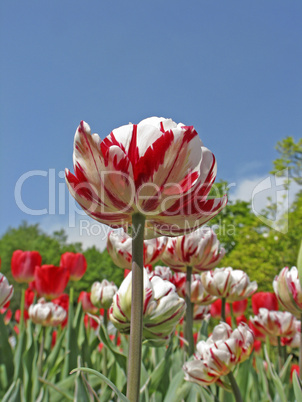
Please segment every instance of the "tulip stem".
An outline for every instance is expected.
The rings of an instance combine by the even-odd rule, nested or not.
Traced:
[[[71,351],[70,349],[72,332],[73,318],[74,318],[73,313],[73,303],[74,291],[73,287],[70,287],[69,296],[68,318],[67,325],[65,347],[66,354],[63,367],[62,374],[63,375],[62,379],[66,378],[73,367],[71,367],[71,361],[70,363],[71,355]]]
[[[222,300],[221,309],[221,317],[223,322],[226,322],[225,308],[226,306],[226,299],[224,297],[220,300]]]
[[[299,376],[302,381],[302,332],[299,333],[301,333],[300,337],[300,341],[299,356]],[[302,313],[300,317],[301,323],[301,332],[302,330]]]
[[[42,326],[41,340],[39,352],[38,361],[38,376],[41,377],[42,375],[43,357],[44,350],[45,334],[46,327]]]
[[[227,374],[229,381],[230,381],[233,392],[235,399],[236,402],[243,402],[243,401],[238,385],[232,372],[230,371],[228,375]]]
[[[21,297],[20,314],[20,320],[19,324],[20,332],[23,331],[24,323],[24,318],[25,300],[25,290],[22,286]]]
[[[184,332],[185,338],[188,342],[187,351],[189,356],[190,356],[194,353],[194,349],[193,326],[193,305],[191,301],[191,288],[192,272],[192,268],[191,266],[187,266],[186,278],[185,289],[185,298],[186,306],[185,325]]]
[[[103,372],[102,374],[107,377],[107,349],[106,345],[103,349]],[[108,310],[106,309],[104,309],[104,318],[103,322],[106,333],[107,334],[107,315]]]
[[[278,365],[279,373],[281,372],[282,364],[282,353],[281,340],[280,336],[277,337],[278,345]]]
[[[230,305],[231,320],[232,328],[234,329],[236,327],[236,323],[234,314],[233,303],[228,304]]]
[[[143,249],[145,218],[142,214],[137,213],[132,216],[133,241],[132,242],[132,289],[131,310],[130,335],[128,359],[127,399],[128,398],[130,402],[139,402],[140,382],[142,346],[143,308],[144,273],[143,268]]]

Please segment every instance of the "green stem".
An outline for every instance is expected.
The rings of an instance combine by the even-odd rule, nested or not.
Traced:
[[[187,267],[186,279],[185,288],[185,297],[186,307],[185,326],[184,331],[185,339],[186,339],[188,343],[187,350],[188,355],[190,356],[194,353],[194,349],[193,326],[193,304],[191,301],[191,285],[192,271],[192,267],[188,266]]]
[[[230,307],[231,319],[232,328],[234,329],[236,326],[236,321],[235,319],[233,307],[233,303],[230,303]]]
[[[26,289],[22,288],[21,298],[20,315],[20,320],[19,324],[20,332],[23,330],[24,324],[24,317],[25,301],[25,290]]]
[[[38,361],[38,376],[41,377],[42,377],[43,358],[44,348],[45,337],[45,333],[46,327],[42,326],[41,340],[39,352]]]
[[[243,401],[238,385],[232,372],[230,371],[228,375],[227,375],[230,381],[233,392],[235,399],[236,402],[243,402]]]
[[[69,296],[69,300],[68,317],[66,333],[66,342],[65,347],[66,355],[64,360],[64,364],[62,372],[62,379],[67,378],[71,369],[72,368],[70,362],[72,350],[71,352],[71,341],[72,327],[74,314],[73,313],[73,305],[74,291],[73,287],[70,287]]]
[[[299,357],[299,374],[301,381],[302,379],[302,331],[300,334],[300,340]],[[300,317],[301,323],[301,332],[302,330],[302,312]]]
[[[221,311],[221,315],[222,321],[226,322],[225,308],[226,304],[226,299],[224,297],[220,300],[222,300]]]
[[[278,365],[279,373],[280,373],[282,366],[282,353],[281,340],[280,336],[277,337],[278,345]]]
[[[107,348],[104,344],[103,351],[103,375],[107,377]],[[107,309],[104,309],[104,320],[103,322],[106,333],[107,335]]]
[[[142,343],[143,311],[143,298],[144,282],[143,259],[143,249],[145,217],[138,213],[132,216],[133,239],[132,244],[132,288],[131,311],[130,334],[128,360],[127,398],[132,402],[139,402],[140,381],[141,365]]]

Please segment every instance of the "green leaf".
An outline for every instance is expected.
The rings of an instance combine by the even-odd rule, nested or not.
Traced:
[[[264,346],[264,352],[265,356],[268,366],[269,371],[271,375],[273,382],[275,386],[280,399],[283,402],[288,402],[284,390],[283,385],[280,379],[272,365],[269,358],[266,346]]]
[[[49,370],[54,367],[59,356],[64,338],[65,338],[65,331],[62,331],[62,332],[59,337],[58,337],[54,346],[52,350],[49,354],[46,361],[45,366],[45,368]]]
[[[58,384],[54,384],[49,381],[46,380],[46,379],[39,377],[39,381],[45,384],[55,391],[61,395],[63,395],[66,400],[70,400],[73,401],[73,397],[62,389],[62,385],[67,381],[62,381]],[[60,396],[58,400],[59,401],[61,401],[62,400]],[[52,401],[55,402],[54,399],[55,398],[51,398]],[[69,381],[69,376],[68,379]]]
[[[177,400],[182,400],[180,399],[176,399],[176,396],[180,388],[184,381],[184,374],[181,369],[173,378],[170,384],[165,397],[164,400],[164,402],[174,402]]]
[[[120,392],[114,384],[106,377],[102,374],[95,370],[88,368],[82,367],[80,367],[73,370],[72,370],[70,374],[72,374],[78,371],[81,371],[96,375],[97,376],[103,380],[115,393],[122,402],[129,402],[128,398]]]
[[[21,392],[21,381],[22,380],[18,379],[17,380],[13,382],[11,386],[7,392],[4,396],[2,400],[2,402],[20,402],[22,401]]]
[[[302,402],[302,391],[301,382],[296,371],[294,371],[293,376],[293,385],[295,397],[297,402]]]
[[[18,342],[15,353],[14,358],[14,365],[15,369],[14,374],[14,380],[18,380],[17,379],[22,377],[22,372],[23,372],[22,368],[23,366],[22,361],[23,353],[25,348],[26,342],[26,334],[25,330],[22,330],[19,335]]]
[[[13,359],[13,355],[11,347],[8,340],[8,332],[5,324],[3,319],[4,315],[0,313],[0,335],[1,333],[0,340],[0,364],[2,364],[5,366],[6,374],[7,378],[9,379],[13,377],[14,370]]]
[[[302,242],[301,240],[300,247],[297,260],[297,264],[298,274],[301,286],[302,288]]]
[[[100,325],[99,335],[101,339],[101,340],[104,344],[113,354],[116,360],[119,365],[123,370],[126,374],[127,368],[127,357],[119,351],[119,349],[112,344],[103,325]]]
[[[80,371],[78,371],[76,375],[75,388],[74,397],[74,401],[89,402],[93,401],[93,399],[91,399],[86,386],[84,379],[84,374]],[[78,364],[80,364],[81,359],[79,355],[78,358]]]

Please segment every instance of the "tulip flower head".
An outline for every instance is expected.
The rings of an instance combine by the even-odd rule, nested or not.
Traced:
[[[195,304],[202,305],[208,305],[212,303],[216,300],[216,297],[209,294],[205,289],[201,280],[201,276],[197,274],[193,274],[191,278],[191,302]],[[179,296],[185,298],[185,293],[186,273],[177,273],[173,275],[172,281],[175,285]]]
[[[97,314],[99,310],[99,308],[94,305],[91,300],[91,292],[89,292],[81,291],[78,299],[78,303],[81,302],[83,311],[87,313],[93,314]]]
[[[258,315],[249,318],[254,327],[261,332],[266,335],[276,337],[290,337],[294,336],[297,331],[297,325],[295,317],[291,313],[287,312],[275,311],[270,311],[264,308],[260,308]]]
[[[143,316],[143,338],[151,345],[156,346],[160,346],[166,343],[169,339],[171,333],[174,332],[175,327],[185,313],[185,301],[177,295],[175,287],[171,282],[164,280],[158,276],[153,276],[150,280],[145,268],[144,270],[144,293]],[[113,303],[109,310],[109,315],[110,319],[117,329],[122,333],[130,333],[131,301],[132,273],[131,271],[121,284],[118,291],[113,298]]]
[[[30,319],[36,324],[40,324],[43,326],[50,326],[54,327],[59,325],[65,320],[67,313],[62,307],[51,302],[47,302],[43,299],[39,299],[38,303],[30,306],[28,311]]]
[[[138,124],[129,124],[115,129],[102,141],[96,133],[92,135],[89,125],[82,121],[76,131],[74,143],[74,175],[66,169],[66,182],[72,195],[89,216],[114,228],[131,226],[133,214],[140,213],[146,217],[145,238],[151,238],[167,235],[179,236],[201,226],[217,214],[227,203],[226,197],[219,199],[206,199],[209,193],[216,176],[216,164],[214,156],[202,143],[193,127],[175,123],[170,119],[152,117],[142,121]]]
[[[12,275],[17,282],[24,283],[28,283],[34,280],[35,266],[41,266],[42,258],[38,251],[29,251],[15,250],[12,256],[11,265]]]
[[[114,296],[118,289],[115,284],[104,279],[102,282],[94,282],[91,288],[91,292],[90,297],[92,304],[100,308],[107,309],[111,306],[113,300],[113,296]]]
[[[298,275],[298,271],[296,267],[289,268],[285,267],[280,272],[279,276],[276,276],[273,282],[273,287],[278,300],[282,306],[285,310],[290,312],[297,317],[297,318],[301,316],[302,310],[302,291],[300,281]]]
[[[35,287],[38,295],[47,299],[53,299],[58,297],[62,295],[68,283],[70,275],[69,269],[64,267],[58,267],[51,265],[42,265],[41,267],[37,266],[35,270]]]
[[[111,231],[108,235],[107,242],[107,249],[113,261],[118,267],[122,268],[131,269],[132,257],[132,238],[124,232],[115,232]],[[158,261],[161,257],[165,249],[168,240],[165,236],[153,239],[145,240],[143,249],[144,265],[152,264]]]
[[[155,266],[154,270],[149,274],[151,280],[152,275],[153,276],[158,276],[162,278],[163,280],[167,280],[173,283],[173,273],[170,269],[169,267],[161,266]]]
[[[277,298],[275,294],[271,292],[258,292],[253,295],[252,295],[251,299],[253,312],[256,316],[259,312],[260,308],[265,308],[271,311],[277,311],[279,307]]]
[[[9,283],[7,279],[4,275],[0,273],[0,308],[1,308],[6,305],[8,301],[12,298],[14,290],[13,287],[13,285],[9,285]]]
[[[65,267],[69,269],[70,275],[70,280],[73,281],[78,281],[82,278],[86,271],[87,267],[87,263],[84,255],[80,253],[77,253],[67,252],[61,255],[60,264],[61,267]]]
[[[193,321],[197,322],[204,321],[209,321],[210,317],[211,317],[210,310],[211,309],[209,305],[202,305],[194,304],[193,311]]]
[[[232,302],[242,300],[247,298],[251,296],[257,289],[257,282],[250,282],[248,275],[244,271],[238,270],[234,270],[230,267],[225,268],[217,268],[213,271],[204,272],[201,276],[201,280],[207,292],[212,295],[221,298],[225,298],[228,302]]]
[[[204,227],[191,233],[175,238],[169,238],[167,245],[162,257],[162,261],[174,271],[177,272],[186,272],[187,266],[191,266],[194,273],[205,271],[212,269],[218,264],[225,254],[224,248],[220,247],[220,244],[214,231],[208,227]]]
[[[186,363],[183,367],[185,374],[185,380],[197,383],[202,386],[206,386],[219,381],[220,377],[226,375],[234,368],[236,364],[240,363],[247,359],[252,351],[254,342],[254,336],[252,332],[246,324],[242,323],[233,331],[229,325],[225,323],[221,323],[215,327],[211,336],[205,341],[200,341],[196,347],[197,350],[194,356],[194,360]]]

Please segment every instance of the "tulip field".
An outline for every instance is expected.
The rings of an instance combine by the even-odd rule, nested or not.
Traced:
[[[244,270],[224,266],[226,251],[211,225],[211,220],[227,205],[227,196],[215,198],[209,196],[216,174],[216,160],[211,151],[204,146],[193,127],[175,123],[169,119],[154,117],[113,130],[103,141],[97,134],[92,134],[87,123],[81,122],[76,132],[74,142],[74,174],[66,169],[66,180],[69,191],[86,213],[95,220],[110,227],[107,238],[107,249],[116,268],[124,271],[124,278],[119,287],[110,277],[90,284],[77,295],[73,287],[90,271],[83,253],[68,252],[61,254],[59,266],[43,264],[43,255],[34,250],[14,250],[11,256],[12,281],[0,272],[0,398],[2,402],[63,401],[198,402],[265,401],[276,402],[302,401],[302,343],[301,330],[302,316],[302,251],[297,250],[297,265],[290,268],[281,266],[269,292],[259,291],[260,284],[250,278]],[[18,282],[22,288],[20,307],[12,312],[9,305],[15,297],[14,288]]]

